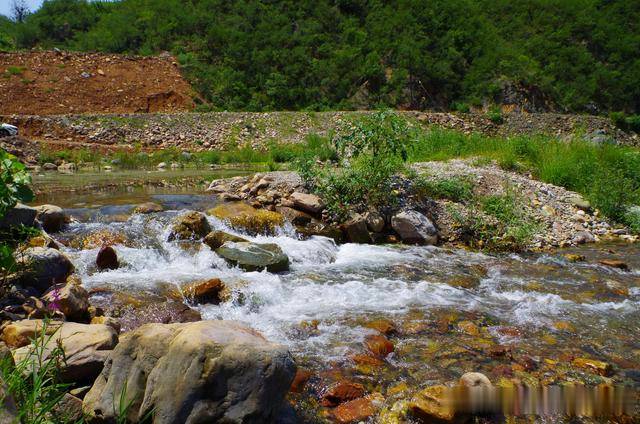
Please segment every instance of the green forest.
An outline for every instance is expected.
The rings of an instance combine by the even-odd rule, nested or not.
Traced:
[[[60,48],[83,51],[98,51],[146,55],[169,51],[177,56],[186,75],[200,95],[200,110],[317,110],[391,107],[401,109],[433,109],[465,111],[472,107],[499,104],[518,104],[530,111],[582,112],[600,114],[615,111],[638,113],[640,103],[640,1],[616,0],[295,0],[127,0],[108,2],[79,0],[49,0],[20,22],[0,17],[0,49]]]

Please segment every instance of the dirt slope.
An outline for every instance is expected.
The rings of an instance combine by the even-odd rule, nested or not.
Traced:
[[[0,114],[41,115],[80,113],[141,113],[187,111],[193,108],[193,93],[189,84],[182,78],[175,59],[169,55],[154,57],[131,57],[119,55],[91,54],[48,51],[41,52],[0,53]]]

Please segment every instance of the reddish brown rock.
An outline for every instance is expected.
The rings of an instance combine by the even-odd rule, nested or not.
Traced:
[[[303,391],[304,387],[313,374],[309,371],[304,369],[298,368],[290,388],[290,392],[295,393],[300,393]]]
[[[378,319],[365,324],[365,327],[373,329],[379,332],[384,335],[388,335],[392,334],[396,332],[396,327],[394,323],[389,320],[383,319]]]
[[[359,398],[363,396],[365,392],[364,388],[361,384],[348,381],[341,381],[326,389],[321,398],[321,405],[331,407],[336,406],[345,402]]]
[[[96,260],[96,264],[99,270],[108,270],[118,269],[119,265],[117,254],[114,248],[110,246],[103,246],[99,251]]]
[[[336,421],[341,424],[345,424],[363,421],[377,413],[384,401],[383,396],[379,393],[375,393],[365,397],[357,399],[341,404],[333,410],[333,415]]]
[[[388,340],[385,336],[381,335],[370,335],[365,338],[365,344],[368,350],[375,355],[381,357],[385,357],[389,354],[394,351],[394,346],[392,342]]]
[[[214,278],[212,279],[193,282],[179,288],[172,289],[169,293],[169,297],[179,300],[183,298],[200,303],[214,303],[216,304],[220,302],[220,293],[225,287],[224,283],[219,278]]]
[[[599,261],[599,263],[606,266],[623,270],[627,271],[629,269],[628,265],[624,262],[620,260],[612,259],[604,259]]]

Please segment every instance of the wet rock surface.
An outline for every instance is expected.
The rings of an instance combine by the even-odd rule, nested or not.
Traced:
[[[225,242],[216,252],[232,264],[238,266],[246,271],[253,271],[265,269],[270,272],[280,272],[288,270],[289,266],[289,259],[276,244],[262,244],[247,242]]]

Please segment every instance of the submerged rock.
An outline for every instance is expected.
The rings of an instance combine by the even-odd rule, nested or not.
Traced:
[[[32,247],[19,252],[17,255],[16,261],[22,270],[20,278],[23,284],[33,287],[40,292],[44,292],[53,284],[65,282],[68,276],[73,272],[74,268],[70,260],[62,253],[56,249],[43,247]]]
[[[373,393],[373,394],[341,404],[332,411],[334,417],[337,422],[343,424],[362,422],[374,415],[380,410],[384,402],[384,397],[379,393]]]
[[[50,233],[57,232],[61,230],[67,221],[67,217],[62,208],[54,205],[43,205],[36,208],[38,212],[36,218],[41,224],[44,230]]]
[[[156,203],[152,202],[147,202],[140,204],[133,209],[133,213],[142,214],[147,214],[161,212],[163,211],[163,207],[160,205]]]
[[[49,322],[46,328],[46,338],[42,355],[44,360],[48,360],[55,349],[59,346],[63,349],[65,359],[61,367],[61,378],[67,382],[77,382],[92,381],[100,372],[109,352],[118,342],[117,332],[111,327],[104,325],[95,325],[66,322]],[[30,343],[33,338],[42,333],[44,324],[42,320],[24,320],[9,324],[3,331],[3,338],[8,345],[17,349],[13,351],[13,357],[16,362],[33,357],[35,361],[35,354]]]
[[[289,260],[277,244],[269,243],[263,244],[248,242],[227,242],[215,251],[216,253],[223,257],[230,263],[238,266],[246,271],[257,271],[265,269],[270,272],[280,272],[289,270]]]
[[[365,393],[364,385],[348,381],[340,381],[327,388],[322,395],[321,400],[321,405],[331,407],[337,406],[342,403],[362,397]]]
[[[213,250],[216,250],[228,241],[235,242],[248,242],[248,240],[238,236],[222,231],[215,230],[209,233],[202,241]]]
[[[424,215],[414,210],[407,210],[399,213],[393,216],[391,222],[392,227],[399,235],[403,242],[411,244],[421,244],[432,245],[437,243],[438,239],[437,230],[430,220]]]
[[[132,402],[126,417],[136,423],[152,410],[155,424],[210,422],[273,422],[296,372],[296,367],[292,357],[285,347],[268,341],[258,333],[237,322],[227,321],[203,321],[188,324],[148,324],[126,335],[110,356],[102,372],[84,399],[83,410],[91,419],[113,422],[120,407],[121,395],[126,387],[125,402]]]
[[[456,413],[446,398],[447,387],[442,385],[428,387],[415,395],[407,405],[412,415],[425,422],[433,422],[452,421]]]
[[[119,268],[119,263],[116,251],[112,246],[102,246],[99,251],[96,258],[96,265],[99,270],[114,270]]]
[[[628,265],[624,262],[620,260],[612,259],[604,259],[599,261],[599,263],[605,266],[616,268],[621,270],[625,270],[625,271],[629,269]]]
[[[169,237],[169,241],[176,240],[185,240],[201,238],[207,235],[211,230],[210,224],[208,222],[205,215],[199,212],[194,211],[190,211],[177,217],[174,221]]]

